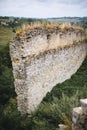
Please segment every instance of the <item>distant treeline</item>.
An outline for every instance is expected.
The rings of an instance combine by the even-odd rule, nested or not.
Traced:
[[[5,16],[5,17],[0,16],[0,25],[6,26],[14,28],[18,26],[21,26],[23,24],[30,24],[32,22],[39,21],[43,21],[41,19],[31,18],[15,17],[9,17]]]
[[[47,21],[55,22],[64,23],[68,23],[72,25],[75,25],[80,26],[86,28],[87,28],[87,17],[60,17],[56,18],[58,17],[54,18],[56,17],[50,18],[43,18],[45,19],[41,18],[40,19],[36,18],[31,18],[19,17],[15,17],[11,16],[13,17],[4,16],[0,16],[0,25],[6,26],[14,28],[18,26],[21,26],[23,24],[30,24],[31,22],[40,21],[44,21],[42,20]]]

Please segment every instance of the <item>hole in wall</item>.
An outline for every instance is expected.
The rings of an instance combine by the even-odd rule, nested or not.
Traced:
[[[47,36],[48,41],[50,39],[51,35],[49,33]]]

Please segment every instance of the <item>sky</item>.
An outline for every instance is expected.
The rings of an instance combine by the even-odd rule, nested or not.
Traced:
[[[0,16],[12,16],[21,17],[38,18],[43,18],[60,17],[69,16],[73,17],[76,16],[80,17],[87,16],[87,0],[0,0]]]

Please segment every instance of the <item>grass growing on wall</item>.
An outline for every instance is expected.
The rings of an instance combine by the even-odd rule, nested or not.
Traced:
[[[27,33],[27,32],[30,33],[36,29],[42,29],[40,30],[46,29],[50,31],[51,30],[52,32],[52,29],[58,29],[62,31],[71,30],[76,31],[74,30],[80,31],[84,31],[82,27],[69,25],[70,24],[60,24],[57,22],[51,22],[44,21],[40,22],[34,22],[30,24],[23,24],[20,28],[20,29],[16,31],[16,34],[20,37],[21,37]]]

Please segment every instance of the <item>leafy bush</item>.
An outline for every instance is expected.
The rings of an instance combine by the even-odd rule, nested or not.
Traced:
[[[64,94],[62,94],[62,96],[59,100],[57,97],[53,97],[53,101],[50,103],[42,102],[39,107],[37,111],[37,113],[36,111],[33,119],[33,120],[35,124],[37,127],[38,130],[40,126],[48,126],[46,125],[50,126],[51,123],[51,129],[52,127],[56,129],[59,123],[64,123],[64,124],[69,126],[70,129],[72,124],[71,118],[72,116],[72,109],[77,106],[79,105],[79,98],[78,100],[79,95],[77,91],[76,94],[70,97]],[[44,118],[44,123],[43,121]]]

